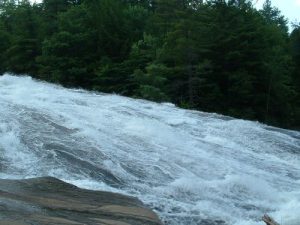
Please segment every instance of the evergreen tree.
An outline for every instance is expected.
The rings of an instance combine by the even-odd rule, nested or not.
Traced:
[[[291,34],[290,39],[290,43],[292,55],[294,69],[292,75],[292,81],[294,85],[295,89],[295,96],[292,100],[294,104],[292,105],[293,109],[293,114],[291,118],[293,120],[293,124],[292,124],[296,129],[296,126],[299,130],[300,124],[300,28],[299,26],[295,26],[295,27]]]
[[[158,101],[170,101],[182,107],[220,113],[237,117],[256,120],[284,127],[300,128],[300,63],[299,59],[300,34],[298,25],[289,35],[286,18],[267,0],[261,10],[253,8],[251,1],[245,0],[103,0],[45,0],[41,3],[32,4],[27,0],[0,0],[0,72],[26,73],[38,78],[72,87],[79,87]]]

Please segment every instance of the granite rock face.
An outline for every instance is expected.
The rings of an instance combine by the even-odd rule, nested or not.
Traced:
[[[142,202],[135,198],[113,193],[96,191],[85,190],[51,177],[38,178],[23,180],[0,180],[0,225],[142,225],[160,225],[162,224],[156,214],[144,206]]]

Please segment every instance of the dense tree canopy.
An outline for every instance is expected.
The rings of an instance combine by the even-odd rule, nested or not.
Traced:
[[[284,127],[300,128],[300,29],[297,25],[290,34],[286,18],[267,0],[261,10],[255,9],[249,0],[211,0],[207,1],[193,0],[46,0],[38,4],[32,4],[27,0],[1,0],[0,5],[0,73],[9,72],[20,74],[29,74],[36,78],[58,83],[70,87],[77,87],[159,101],[170,101],[182,107],[221,113],[232,116],[260,121]]]

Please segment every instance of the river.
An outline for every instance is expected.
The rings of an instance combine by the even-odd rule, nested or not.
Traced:
[[[161,104],[112,95],[75,89],[68,89],[55,85],[37,81],[27,76],[18,77],[6,74],[0,77],[0,179],[19,179],[46,176],[52,176],[87,189],[111,191],[138,197],[147,205],[157,212],[166,225],[259,225],[263,214],[268,213],[283,225],[300,225],[300,133],[268,126],[261,123],[235,119],[216,114],[180,109],[169,103]]]

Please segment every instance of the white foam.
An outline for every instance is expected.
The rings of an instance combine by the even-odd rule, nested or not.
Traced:
[[[204,220],[219,219],[235,225],[258,225],[262,215],[268,213],[284,225],[294,225],[299,224],[300,193],[300,149],[299,132],[276,129],[259,123],[229,118],[220,115],[180,109],[169,103],[160,104],[117,96],[79,90],[67,89],[54,85],[36,81],[29,77],[19,77],[5,75],[0,78],[0,161],[0,178],[12,178],[16,179],[40,176],[54,176],[83,188],[112,191],[136,196],[158,212],[162,219],[170,224],[200,224]]]

